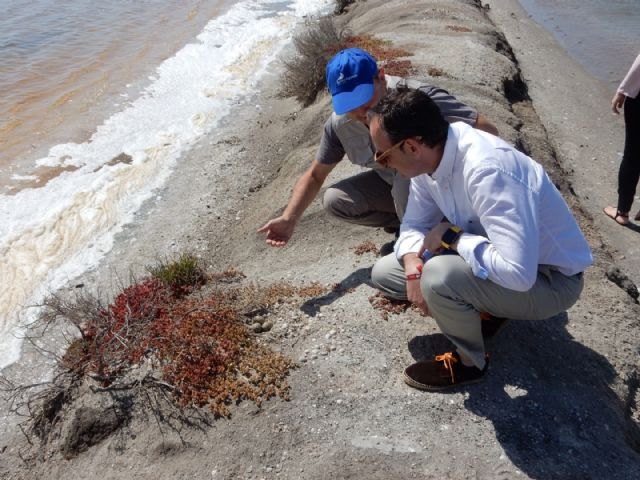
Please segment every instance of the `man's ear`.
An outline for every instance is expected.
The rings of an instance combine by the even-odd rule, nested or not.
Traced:
[[[408,138],[405,142],[406,146],[407,144],[411,153],[416,153],[416,152],[418,148],[418,143],[416,139],[412,138]]]

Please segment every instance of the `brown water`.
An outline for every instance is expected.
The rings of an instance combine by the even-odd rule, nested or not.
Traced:
[[[86,141],[101,122],[137,95],[159,64],[195,38],[210,19],[218,15],[232,4],[234,0],[149,0],[101,2],[37,0],[30,2],[0,1],[0,11],[6,12],[0,19],[0,166],[0,193],[14,193],[52,174],[46,169],[35,169],[33,161],[47,154],[50,147],[59,143]],[[12,179],[13,175],[39,177],[33,178]]]

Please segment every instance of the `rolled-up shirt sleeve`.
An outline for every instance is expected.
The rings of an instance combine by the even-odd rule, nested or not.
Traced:
[[[487,237],[465,233],[460,237],[457,247],[458,253],[470,266],[475,275],[480,278],[487,279],[506,288],[518,291],[527,291],[533,286],[537,278],[539,251],[539,240],[538,195],[527,185],[510,175],[495,168],[477,170],[470,179],[468,186],[474,210],[481,213],[480,222],[486,230]]]
[[[403,256],[409,253],[417,253],[421,248],[426,232],[430,231],[434,226],[442,220],[443,216],[442,212],[429,193],[421,183],[420,177],[412,179],[411,184],[407,208],[401,225],[399,237],[395,244],[394,250],[398,259],[401,260]]]
[[[625,77],[619,86],[617,92],[623,94],[628,97],[636,99],[640,90],[640,55],[638,55],[627,73]]]

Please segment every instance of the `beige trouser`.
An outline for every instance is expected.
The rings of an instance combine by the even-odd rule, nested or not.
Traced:
[[[546,265],[540,265],[536,282],[530,290],[523,292],[511,290],[475,276],[466,262],[459,255],[439,255],[428,260],[424,266],[420,286],[430,312],[441,330],[455,345],[461,354],[471,359],[476,366],[482,369],[485,364],[485,353],[479,312],[487,312],[495,316],[513,319],[534,320],[546,319],[565,311],[576,302],[583,288],[583,274],[567,276]],[[403,268],[393,253],[382,258],[374,265],[371,277],[372,283],[386,295],[399,299],[406,299],[406,282]]]
[[[381,178],[373,169],[345,179],[327,188],[323,198],[323,206],[331,214],[348,222],[366,226],[397,228],[406,209],[410,182],[396,174],[391,185]]]

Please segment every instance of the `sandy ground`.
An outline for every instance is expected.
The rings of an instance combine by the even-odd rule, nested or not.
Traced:
[[[163,255],[186,250],[197,252],[214,272],[233,265],[260,285],[283,279],[296,283],[314,281],[348,287],[343,293],[328,295],[274,314],[274,327],[262,340],[300,364],[290,375],[291,401],[271,400],[260,409],[246,402],[237,406],[230,420],[219,420],[207,431],[159,432],[153,422],[134,421],[126,435],[108,439],[69,461],[53,448],[29,470],[18,457],[25,440],[5,425],[0,441],[0,478],[9,479],[194,479],[357,479],[640,478],[639,394],[638,349],[640,333],[638,304],[606,276],[616,265],[631,276],[638,275],[637,230],[619,228],[600,213],[602,205],[614,199],[617,153],[622,149],[622,120],[608,114],[610,93],[567,58],[547,34],[528,19],[515,0],[491,0],[489,9],[480,8],[476,2],[459,0],[367,1],[358,3],[342,18],[354,32],[370,32],[416,53],[411,60],[425,76],[430,66],[440,67],[445,75],[431,79],[494,120],[503,137],[524,147],[549,170],[575,212],[594,252],[596,263],[586,274],[586,288],[580,301],[564,315],[540,322],[512,322],[490,348],[493,363],[485,382],[445,394],[421,393],[403,384],[400,374],[407,364],[429,355],[446,342],[432,320],[411,311],[385,319],[368,302],[374,291],[367,282],[374,255],[357,256],[352,248],[368,240],[380,245],[390,239],[383,231],[348,225],[329,218],[316,200],[300,223],[291,244],[283,249],[269,249],[254,231],[285,205],[294,181],[312,159],[331,102],[324,95],[308,109],[276,97],[276,76],[266,82],[263,94],[188,154],[168,185],[138,214],[138,221],[126,228],[102,268],[81,280],[87,285],[105,285],[113,272],[142,267]],[[357,171],[345,162],[331,175],[334,181]],[[20,364],[6,373],[20,375]]]

